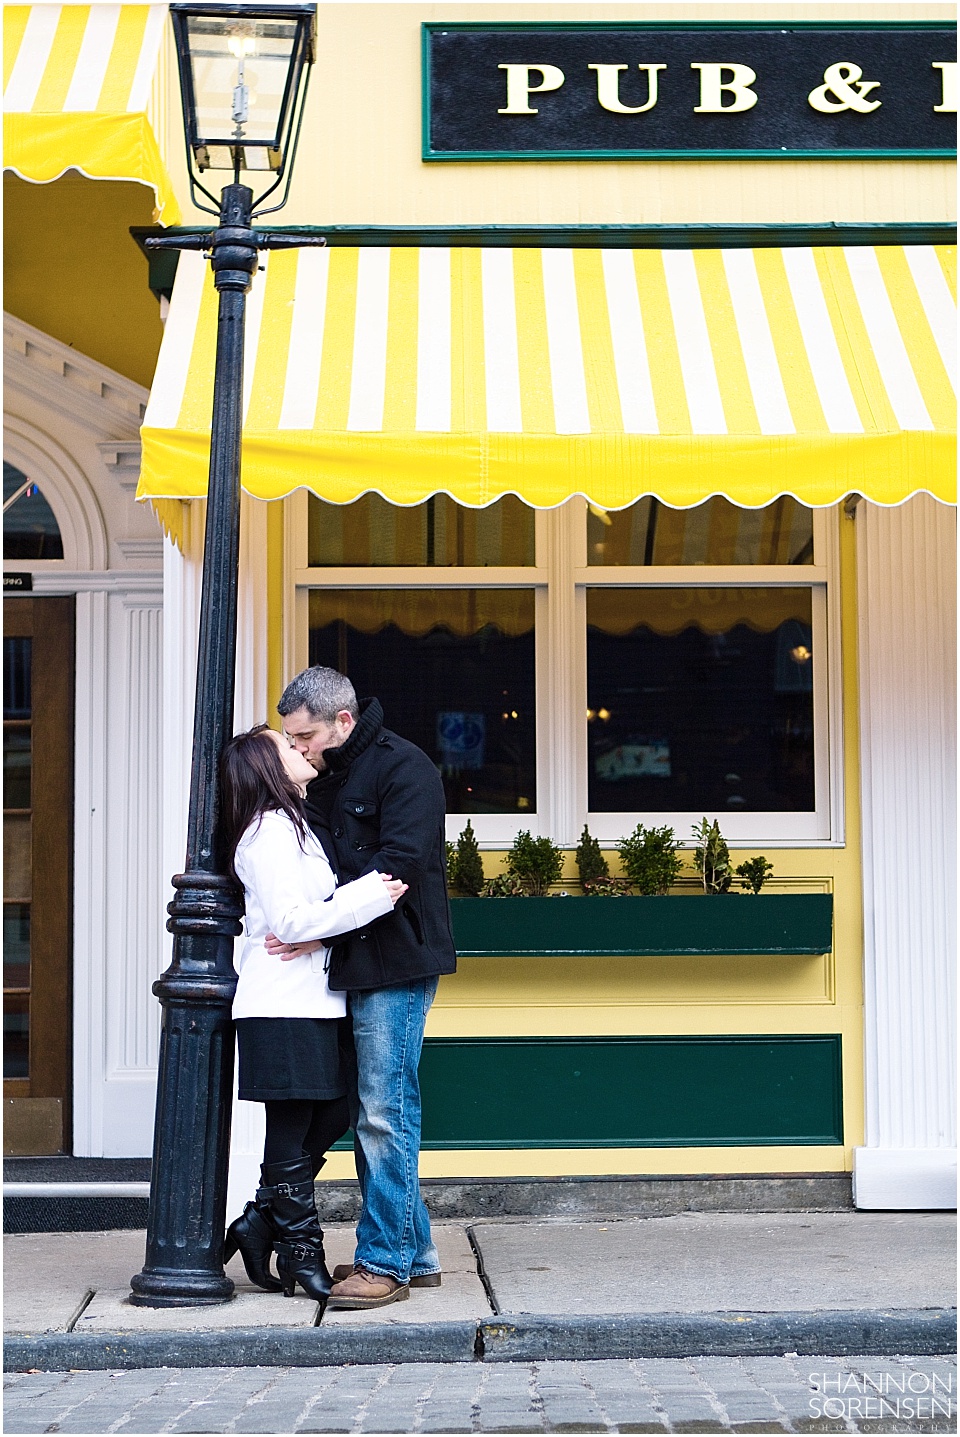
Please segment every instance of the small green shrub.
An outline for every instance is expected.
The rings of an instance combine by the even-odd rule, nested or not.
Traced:
[[[642,896],[663,896],[675,881],[683,866],[672,827],[646,828],[639,823],[636,829],[617,845],[624,870],[630,883]]]
[[[576,862],[581,886],[588,892],[588,885],[594,885],[597,880],[609,878],[609,867],[608,862],[601,852],[599,841],[590,834],[588,827],[584,825],[579,845],[576,850]]]
[[[773,871],[773,865],[767,861],[764,856],[757,856],[738,865],[735,872],[741,880],[741,886],[746,890],[759,894],[764,884]]]
[[[455,845],[448,840],[445,844],[445,860],[448,890],[456,890],[458,887],[457,874],[457,858]]]
[[[693,827],[693,837],[698,845],[694,854],[694,863],[703,885],[704,892],[708,894],[729,893],[732,879],[729,851],[716,820],[711,824],[705,816],[699,825]]]
[[[529,831],[520,831],[506,857],[507,873],[520,881],[530,896],[544,896],[551,885],[560,879],[562,868],[562,851],[546,837],[533,838]]]
[[[511,897],[522,897],[527,896],[525,888],[519,879],[510,873],[504,873],[489,879],[482,886],[479,896],[492,898]]]
[[[456,843],[455,856],[456,886],[460,892],[468,896],[478,896],[484,884],[483,864],[472,823],[469,819],[466,827],[460,834]]]

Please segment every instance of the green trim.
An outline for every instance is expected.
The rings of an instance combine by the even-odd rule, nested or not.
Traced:
[[[450,901],[458,955],[494,957],[730,955],[820,955],[831,951],[833,899],[831,894],[703,895],[653,897],[591,898],[580,896],[536,898],[455,898]]]
[[[644,22],[640,21],[564,22],[421,22],[421,160],[426,163],[461,163],[600,160],[605,161],[648,159],[660,160],[865,159],[955,159],[957,148],[913,149],[817,149],[793,150],[773,149],[751,150],[578,149],[571,151],[433,151],[430,145],[431,101],[429,37],[434,30],[522,32],[552,30],[565,32],[679,30],[704,31],[810,30],[917,31],[957,30],[949,21],[878,21],[816,21]]]
[[[427,1150],[783,1146],[842,1145],[842,1047],[840,1034],[770,1035],[442,1038],[426,1040],[420,1068],[423,1103],[423,1147]]]
[[[548,225],[424,226],[274,226],[281,233],[324,235],[330,247],[484,247],[527,248],[757,248],[956,244],[957,224],[937,222],[850,223],[828,222],[819,224]],[[206,232],[205,226],[131,226],[130,233],[149,261],[149,286],[157,297],[171,295],[179,251],[145,251],[143,241],[153,235],[174,235]]]

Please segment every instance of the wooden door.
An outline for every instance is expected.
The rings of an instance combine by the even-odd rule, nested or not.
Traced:
[[[4,1153],[10,1155],[55,1154],[70,1149],[70,1077],[72,1014],[71,976],[74,699],[74,598],[17,597],[4,601]]]

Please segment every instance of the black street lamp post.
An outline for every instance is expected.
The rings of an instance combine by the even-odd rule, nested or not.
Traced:
[[[174,935],[172,963],[152,988],[163,1008],[146,1265],[132,1280],[131,1303],[144,1306],[193,1306],[227,1301],[235,1288],[222,1267],[233,1079],[233,941],[241,930],[242,898],[226,872],[218,840],[219,757],[233,722],[240,518],[240,479],[245,305],[261,249],[298,247],[324,240],[253,230],[253,214],[273,212],[286,201],[313,53],[316,5],[176,4],[170,5],[177,42],[191,193],[199,207],[218,215],[219,227],[210,233],[148,238],[146,246],[209,251],[219,303],[189,811],[185,872],[175,877],[168,928]],[[219,201],[198,181],[196,171],[220,168],[234,172]],[[266,171],[273,181],[259,197],[238,179],[242,170]],[[280,201],[265,212],[263,202],[284,183]],[[198,191],[216,204],[214,211],[197,199]]]

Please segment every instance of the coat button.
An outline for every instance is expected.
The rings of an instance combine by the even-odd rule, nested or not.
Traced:
[[[334,836],[339,837],[343,835],[343,828],[337,827],[334,831]]]
[[[378,740],[379,745],[385,745],[389,742],[386,736],[381,736]]]
[[[360,932],[359,936],[361,940],[365,941],[368,935],[364,932]]]

